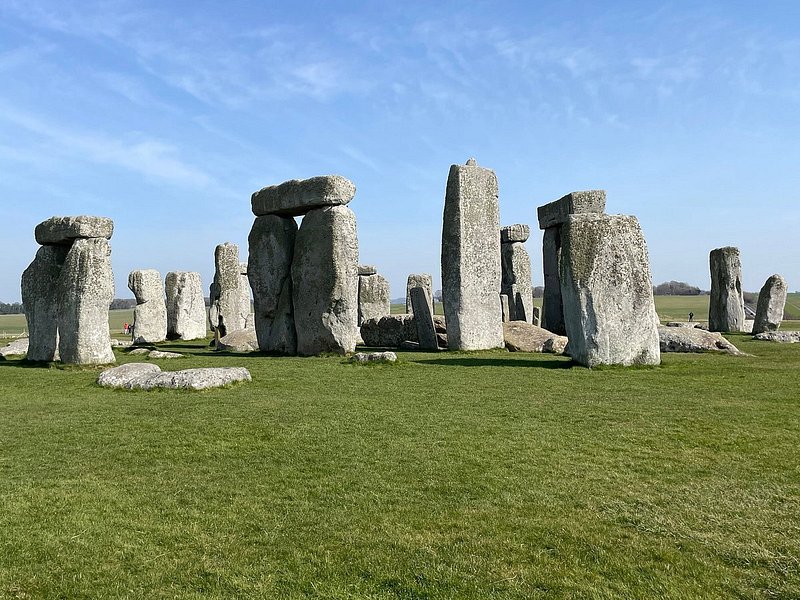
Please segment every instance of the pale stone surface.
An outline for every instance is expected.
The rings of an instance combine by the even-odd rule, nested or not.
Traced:
[[[22,274],[21,281],[21,291],[30,340],[27,360],[32,361],[51,361],[56,360],[58,344],[58,316],[60,299],[58,281],[69,248],[61,246],[42,246],[38,250],[34,259]]]
[[[523,243],[528,240],[530,233],[530,227],[526,224],[513,224],[513,225],[502,227],[500,231],[501,239],[501,244],[518,242]]]
[[[165,282],[167,317],[167,339],[191,340],[205,338],[207,333],[207,315],[200,274],[196,272],[168,272]]]
[[[164,284],[158,271],[153,269],[130,271],[128,279],[128,286],[135,296],[137,304],[134,309],[133,328],[133,342],[138,344],[160,342],[166,339],[167,331],[167,312],[166,308]]]
[[[754,321],[755,320],[749,319],[745,319],[744,323],[740,331],[740,332],[745,333],[753,333]]]
[[[156,365],[148,363],[130,363],[103,371],[98,379],[98,384],[105,387],[121,388],[130,390],[135,389],[151,390],[156,388],[194,390],[200,390],[224,386],[232,383],[253,380],[247,368],[239,367],[197,368],[178,371],[163,371]]]
[[[389,314],[391,310],[390,287],[389,282],[382,276],[378,274],[362,275],[358,278],[359,284],[358,299],[359,307],[358,322],[359,326],[365,321],[371,319],[378,319]]]
[[[756,334],[768,331],[775,331],[779,329],[783,316],[788,290],[785,279],[780,274],[773,274],[766,281],[762,287],[759,294],[752,333]]]
[[[500,294],[501,309],[502,315],[502,320],[504,324],[511,321],[510,307],[509,302],[509,296],[506,294]]]
[[[246,329],[236,330],[217,340],[215,349],[219,351],[240,352],[251,352],[259,350],[259,346],[256,331],[253,329]]]
[[[129,340],[120,340],[115,338],[111,338],[110,342],[112,348],[118,347],[125,348],[130,347],[133,343]]]
[[[149,355],[151,351],[151,349],[147,348],[134,348],[127,353],[130,355]]]
[[[358,265],[358,272],[359,276],[366,276],[373,275],[377,274],[377,268],[373,265]]]
[[[710,262],[711,284],[709,307],[709,318],[708,323],[710,331],[731,332],[738,332],[743,330],[745,320],[740,253],[737,247],[724,247],[710,251]]]
[[[659,326],[658,331],[659,335],[661,352],[681,352],[685,353],[704,352],[722,352],[737,355],[742,354],[736,347],[718,332],[711,332],[692,327],[669,327]]]
[[[290,180],[277,185],[267,186],[252,194],[251,201],[252,211],[257,216],[272,214],[283,216],[301,216],[312,210],[329,206],[344,205],[350,202],[356,193],[355,185],[347,179],[339,175],[316,176],[305,180]]]
[[[29,337],[16,339],[0,349],[0,355],[4,358],[10,356],[20,356],[28,353],[29,343]]]
[[[447,322],[449,347],[456,350],[476,350],[503,347],[502,313],[499,298],[501,279],[498,191],[497,179],[493,171],[474,165],[452,165],[448,177],[443,218],[441,258],[444,310]]]
[[[70,245],[75,239],[98,238],[111,239],[114,226],[111,218],[92,216],[85,216],[59,217],[52,217],[37,225],[35,229],[35,237],[37,242],[42,245]]]
[[[396,353],[389,351],[383,352],[374,352],[368,353],[360,352],[355,354],[351,359],[352,362],[360,363],[377,362],[397,362],[397,357]]]
[[[501,243],[501,258],[502,276],[501,293],[508,296],[510,321],[525,321],[532,324],[533,312],[533,293],[530,257],[523,242]]]
[[[533,315],[532,320],[532,324],[539,326],[541,325],[541,311],[540,307],[534,306],[533,305],[532,312]]]
[[[169,359],[184,358],[184,354],[166,351],[153,350],[149,352],[148,357],[152,359]]]
[[[582,214],[570,216],[562,228],[562,245],[560,265],[560,277],[565,320],[570,354],[575,361],[589,367],[604,364],[660,364],[658,321],[654,303],[647,247],[637,219],[631,216]]]
[[[421,274],[410,274],[407,279],[406,298],[406,312],[413,315],[413,306],[411,300],[411,289],[417,287],[421,287],[427,290],[432,303],[433,293],[432,275],[423,273]],[[434,309],[433,304],[431,304],[431,312],[433,315]]]
[[[210,298],[209,319],[212,331],[219,331],[220,338],[236,330],[245,328],[250,309],[249,290],[243,290],[247,280],[242,276],[238,245],[227,242],[217,246],[215,250],[215,275],[210,290]]]
[[[105,364],[116,361],[111,347],[108,316],[109,306],[114,297],[114,282],[110,259],[111,247],[105,238],[81,238],[74,242],[67,255],[59,278],[58,287],[60,306],[58,322],[60,360],[65,363],[76,364]]]
[[[667,327],[672,327],[693,328],[702,328],[702,323],[697,321],[685,322],[668,322],[664,325]]]
[[[430,310],[431,300],[426,289],[422,287],[416,287],[411,289],[411,297],[414,314],[414,319],[417,331],[417,339],[421,350],[438,350],[438,345],[435,325],[433,319],[433,315]]]
[[[800,331],[770,331],[766,332],[762,332],[754,335],[753,340],[770,341],[782,343],[796,343],[800,342]]]
[[[368,319],[361,325],[361,336],[366,346],[375,347],[399,347],[404,340],[417,340],[416,325],[412,314],[405,313],[385,316],[379,319]]]
[[[333,206],[310,211],[303,219],[297,234],[292,266],[293,302],[297,335],[297,352],[302,355],[314,355],[326,352],[346,353],[353,352],[358,338],[358,243],[355,214],[345,206]]]
[[[557,200],[541,206],[537,210],[539,227],[543,230],[552,227],[559,226],[567,222],[569,215],[578,214],[601,214],[605,212],[606,194],[604,190],[574,191]]]
[[[564,322],[563,305],[560,282],[559,265],[561,253],[561,227],[552,227],[545,230],[543,236],[543,262],[544,288],[541,313],[541,326],[560,335],[566,333],[566,327]]]
[[[562,354],[567,344],[567,337],[559,336],[540,327],[520,321],[514,321],[503,324],[505,346],[509,351],[530,352],[548,352]]]
[[[268,215],[255,218],[248,240],[249,246],[249,259],[248,276],[253,293],[255,317],[255,329],[258,340],[258,347],[263,351],[294,355],[297,351],[297,339],[292,298],[292,283],[291,272],[297,228],[294,218]]]

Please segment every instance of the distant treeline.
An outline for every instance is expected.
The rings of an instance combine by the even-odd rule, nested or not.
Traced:
[[[653,293],[660,296],[665,295],[690,296],[699,295],[708,293],[695,286],[692,286],[684,282],[674,281],[669,281],[657,285],[653,287]]]
[[[4,303],[0,302],[0,314],[24,314],[24,309],[22,304],[18,302],[16,303]]]

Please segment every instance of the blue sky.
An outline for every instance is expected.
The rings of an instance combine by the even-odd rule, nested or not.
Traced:
[[[541,285],[541,234],[536,227],[536,207],[577,189],[607,189],[607,212],[637,215],[648,240],[654,283],[677,278],[708,289],[708,251],[727,244],[741,247],[745,288],[756,292],[771,273],[783,273],[792,291],[800,287],[800,2],[263,2],[259,1],[193,2],[1,0],[0,5],[0,202],[6,251],[0,265],[0,301],[19,301],[19,276],[35,254],[34,225],[53,215],[95,214],[114,218],[113,257],[118,297],[130,297],[126,273],[135,268],[200,271],[206,288],[212,279],[214,245],[226,241],[239,243],[244,260],[252,216],[249,199],[253,190],[290,179],[338,172],[355,182],[361,262],[373,264],[391,281],[393,297],[403,296],[408,272],[431,272],[438,282],[443,201],[448,167],[472,156],[499,175],[501,224],[530,223],[534,230],[528,243],[536,285]]]

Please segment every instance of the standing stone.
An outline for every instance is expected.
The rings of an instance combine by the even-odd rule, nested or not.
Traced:
[[[589,367],[604,364],[660,364],[658,319],[655,309],[647,248],[637,219],[633,216],[580,214],[570,216],[562,228],[562,242],[560,268],[562,297],[570,354],[574,361]]]
[[[240,262],[240,285],[239,289],[240,293],[239,300],[239,304],[245,315],[245,328],[254,328],[254,323],[251,299],[251,291],[248,274],[248,262]]]
[[[26,358],[31,361],[52,361],[56,359],[58,343],[58,320],[59,302],[58,281],[68,250],[65,246],[41,246],[37,252],[33,261],[22,274],[21,283],[21,291],[29,335],[29,345]]]
[[[165,282],[167,317],[167,339],[193,340],[205,338],[207,333],[206,326],[207,318],[200,274],[196,272],[168,272]]]
[[[217,246],[215,250],[215,263],[216,269],[214,279],[210,289],[210,300],[209,319],[212,331],[219,332],[220,337],[237,330],[245,328],[248,315],[250,314],[249,291],[247,295],[247,302],[245,306],[244,299],[245,295],[242,289],[243,281],[239,259],[238,245],[226,242]]]
[[[248,238],[249,250],[248,275],[254,301],[255,326],[259,350],[267,352],[274,352],[293,355],[297,353],[297,338],[292,300],[293,287],[291,273],[295,242],[298,228],[294,218],[274,215],[256,217]]]
[[[512,320],[510,314],[509,298],[507,294],[500,294],[502,318],[503,323],[509,322]]]
[[[432,315],[435,311],[432,303],[433,291],[432,275],[424,273],[422,274],[409,274],[407,281],[406,306],[406,313],[413,314],[413,305],[411,301],[411,290],[416,287],[421,287],[427,290],[428,296],[431,300],[431,306],[430,308]]]
[[[735,247],[723,247],[710,251],[710,263],[711,285],[709,307],[709,330],[721,332],[738,332],[743,331],[745,323],[743,291],[742,290],[742,275],[739,249]]]
[[[757,334],[769,331],[775,331],[779,329],[783,317],[784,309],[787,297],[787,286],[786,282],[782,276],[778,274],[770,276],[760,290],[752,333]]]
[[[111,347],[109,328],[109,306],[114,296],[114,282],[110,259],[111,247],[105,238],[82,238],[75,241],[67,254],[58,282],[60,305],[58,325],[59,335],[59,352],[62,362],[76,364],[103,364],[116,362]]]
[[[390,288],[389,283],[384,277],[376,273],[371,274],[360,274],[358,279],[359,283],[358,300],[359,305],[358,312],[358,323],[359,327],[365,321],[371,319],[377,319],[390,314],[391,310]],[[361,273],[361,266],[359,270]]]
[[[493,171],[479,167],[472,158],[467,165],[452,165],[448,177],[443,218],[441,262],[444,306],[449,348],[456,350],[477,350],[504,346],[500,300],[501,274],[498,192],[497,178]]]
[[[533,315],[532,320],[532,324],[538,326],[540,326],[541,320],[541,312],[539,307],[534,306],[532,309],[532,313]]]
[[[427,290],[422,287],[416,287],[411,289],[411,298],[414,311],[414,319],[416,326],[419,348],[422,350],[438,350],[438,341],[434,322],[433,315],[430,311],[430,306],[431,300]]]
[[[296,237],[292,270],[293,300],[297,338],[297,352],[302,355],[314,355],[326,352],[346,353],[353,352],[358,339],[358,244],[355,215],[348,207],[339,205],[310,211],[303,219]]]
[[[133,328],[133,343],[152,343],[165,341],[167,333],[167,316],[164,287],[159,271],[152,269],[136,270],[129,273],[128,286],[135,296],[137,304],[134,309]]]
[[[518,224],[501,228],[501,256],[502,276],[501,293],[508,297],[509,309],[509,319],[532,323],[533,313],[533,305],[531,269],[531,261],[524,244],[529,236],[529,226]]]

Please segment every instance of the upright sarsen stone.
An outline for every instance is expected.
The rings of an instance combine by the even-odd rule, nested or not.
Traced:
[[[406,313],[413,314],[413,305],[411,299],[411,290],[416,287],[423,287],[428,293],[428,297],[431,302],[430,309],[432,315],[434,312],[433,303],[432,305],[433,289],[432,276],[429,274],[424,273],[420,274],[410,274],[407,279],[406,306]]]
[[[423,287],[414,287],[411,291],[411,298],[414,309],[414,320],[416,328],[419,346],[421,350],[438,350],[438,341],[432,312],[430,312],[430,307],[431,301],[427,290]]]
[[[390,314],[391,310],[390,288],[389,283],[385,278],[375,272],[371,274],[359,274],[358,303],[359,303],[358,326],[370,319],[379,319]]]
[[[637,364],[660,364],[658,319],[655,309],[647,248],[637,219],[631,216],[582,214],[569,216],[561,231],[562,238],[560,268],[560,277],[565,321],[569,343],[569,352],[574,361],[589,367],[604,364],[632,365]]]
[[[501,308],[499,298],[501,279],[498,192],[497,180],[494,171],[479,167],[472,158],[466,165],[452,165],[449,173],[444,206],[441,257],[444,308],[448,337],[448,347],[457,350],[477,350],[504,346]]]
[[[709,330],[721,332],[738,332],[743,331],[745,325],[744,304],[742,285],[742,275],[739,248],[734,247],[723,247],[710,251],[710,263],[711,285],[709,305]]]
[[[226,242],[217,246],[215,250],[215,274],[210,291],[210,298],[209,319],[212,331],[219,331],[220,338],[236,330],[245,328],[250,311],[249,290],[243,290],[246,279],[242,277],[242,269],[239,260],[239,252],[238,245]]]
[[[788,289],[785,279],[780,274],[775,274],[769,277],[761,289],[758,298],[756,313],[752,333],[757,334],[769,331],[775,331],[779,329],[783,317]]]
[[[133,330],[133,343],[152,343],[164,341],[167,335],[167,316],[164,284],[158,271],[153,269],[133,270],[129,275],[128,282],[129,289],[134,293],[137,303],[134,309]]]
[[[59,246],[41,246],[37,252],[35,258],[22,274],[21,283],[22,300],[28,327],[29,341],[27,359],[31,361],[54,361],[57,354],[59,298],[58,281],[69,247]]]
[[[326,352],[346,353],[354,351],[358,336],[358,245],[355,214],[345,206],[332,206],[310,211],[303,218],[296,237],[292,270],[293,301],[297,336],[297,352],[302,355],[314,355]]]
[[[60,306],[58,327],[59,333],[59,352],[62,362],[76,364],[103,364],[115,361],[111,346],[109,328],[109,306],[114,296],[114,283],[110,260],[111,248],[106,238],[82,238],[75,241],[68,252],[59,278],[58,287]]]
[[[529,238],[529,226],[519,224],[501,228],[501,257],[502,275],[501,294],[508,296],[509,312],[509,320],[525,321],[531,324],[533,317],[533,294],[530,257],[523,243]]]
[[[248,240],[249,250],[248,275],[253,294],[256,334],[260,351],[294,355],[297,351],[297,339],[292,301],[292,288],[291,269],[297,232],[297,224],[293,218],[274,215],[266,215],[255,218]]]
[[[165,282],[167,317],[167,339],[191,340],[205,338],[207,332],[206,325],[207,319],[206,310],[200,274],[196,272],[168,272]]]

